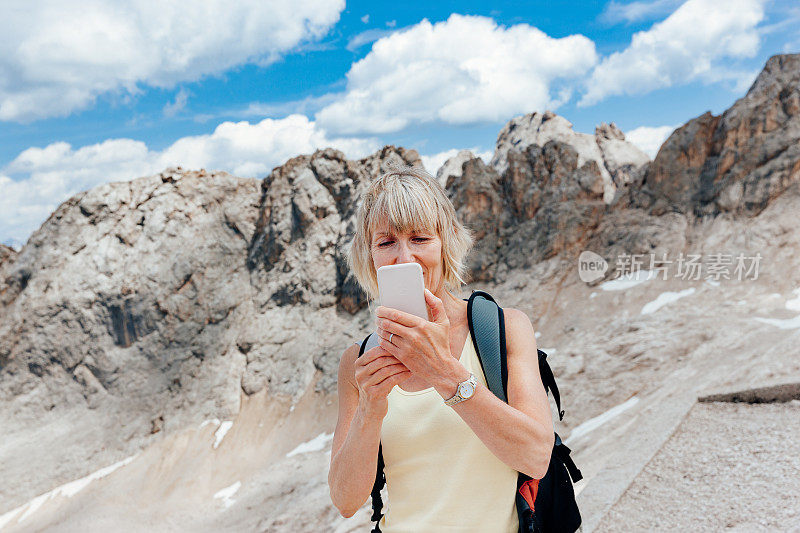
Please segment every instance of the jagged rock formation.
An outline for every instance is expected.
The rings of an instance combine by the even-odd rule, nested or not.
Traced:
[[[245,357],[236,347],[237,323],[243,318],[238,305],[250,299],[251,287],[244,257],[256,225],[260,182],[220,173],[170,171],[128,182],[108,183],[66,200],[32,236],[15,259],[0,266],[0,419],[19,425],[7,431],[10,439],[27,424],[51,424],[49,432],[37,439],[40,446],[53,446],[51,453],[42,457],[35,471],[25,473],[30,465],[19,458],[24,449],[4,450],[3,477],[18,480],[15,488],[6,483],[0,490],[0,500],[7,501],[39,486],[42,476],[53,479],[74,475],[74,467],[90,458],[102,462],[139,448],[155,432],[183,427],[200,413],[228,416],[239,411],[241,371]]]
[[[422,165],[416,151],[387,146],[375,154],[358,161],[348,161],[341,152],[330,149],[319,151],[310,156],[300,156],[275,169],[262,183],[262,197],[258,224],[253,243],[248,252],[248,264],[252,270],[260,266],[268,277],[263,288],[276,306],[309,304],[313,309],[337,305],[352,313],[363,307],[366,302],[353,277],[348,273],[344,256],[344,247],[352,237],[359,194],[373,178],[388,170],[391,165]]]
[[[446,184],[446,188],[460,220],[474,230],[476,242],[467,260],[472,281],[488,279],[497,271],[498,257],[497,252],[503,244],[500,230],[508,225],[511,219],[506,209],[506,200],[499,177],[492,167],[487,166],[478,156],[462,163],[460,175],[451,174]],[[449,164],[445,163],[444,168]]]
[[[0,388],[4,400],[25,394],[31,401],[44,376],[62,384],[56,396],[49,390],[47,402],[86,400],[90,407],[97,407],[108,395],[145,398],[152,394],[181,392],[181,402],[187,401],[190,393],[180,379],[204,367],[213,374],[214,359],[225,356],[230,315],[247,295],[248,277],[243,261],[230,260],[246,248],[254,232],[259,181],[234,177],[226,174],[169,170],[161,174],[128,182],[110,183],[79,194],[62,204],[30,239],[14,261],[4,265],[2,280],[2,316],[0,354],[4,376]]]
[[[598,127],[594,136],[573,131],[571,123],[564,118],[548,111],[544,113],[533,113],[512,119],[501,131],[497,139],[495,153],[490,164],[502,175],[509,167],[509,152],[516,151],[521,152],[534,145],[544,147],[548,142],[553,141],[571,146],[577,155],[576,168],[585,173],[598,174],[602,180],[603,202],[611,203],[617,188],[631,179],[631,174],[650,161],[647,155],[633,145],[624,141],[624,136],[614,124],[610,125],[603,124]]]
[[[523,153],[515,150],[508,153],[508,168],[502,176],[478,158],[464,163],[462,178],[448,182],[449,193],[458,213],[467,224],[477,229],[481,240],[470,257],[473,279],[483,281],[502,280],[508,270],[527,267],[573,248],[591,228],[596,227],[605,208],[601,179],[594,164],[579,167],[577,150],[566,144],[550,140],[545,146],[531,145]]]
[[[464,163],[477,157],[469,150],[460,150],[456,155],[446,160],[438,170],[436,174],[437,179],[445,188],[451,177],[458,178],[462,177],[462,167]]]
[[[627,185],[647,167],[648,157],[632,144],[625,141],[622,132],[614,125],[600,124],[594,136],[575,132],[566,119],[550,112],[530,114],[512,119],[499,134],[495,154],[489,166],[465,150],[443,164],[440,175],[448,174],[447,186],[455,206],[463,220],[478,231],[479,242],[469,260],[473,278],[479,281],[502,280],[508,270],[529,266],[580,246],[599,224],[602,214],[619,188]]]
[[[615,194],[618,189],[632,182],[646,169],[650,159],[636,146],[626,141],[623,133],[612,121],[611,125],[603,123],[595,129],[595,139],[603,155],[603,164],[608,171],[614,184]]]
[[[632,188],[633,204],[647,208],[656,216],[672,210],[700,216],[724,213],[755,215],[800,178],[800,54],[772,56],[746,95],[720,116],[707,113],[678,128],[667,140],[645,175],[641,187]]]

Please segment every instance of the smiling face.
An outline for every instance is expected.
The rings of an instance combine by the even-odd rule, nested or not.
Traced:
[[[380,224],[372,235],[371,247],[372,259],[376,270],[383,266],[413,262],[419,263],[422,268],[425,287],[435,294],[439,293],[443,276],[442,241],[435,231],[421,229],[399,232],[391,228],[386,224]]]

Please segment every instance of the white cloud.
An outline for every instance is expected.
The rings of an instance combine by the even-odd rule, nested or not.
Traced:
[[[738,71],[719,65],[716,61],[726,58],[752,57],[759,50],[759,32],[756,26],[764,17],[763,0],[731,0],[724,2],[716,0],[688,0],[665,20],[652,26],[649,30],[639,32],[634,35],[628,48],[605,58],[593,71],[587,83],[587,89],[578,105],[592,105],[611,95],[646,93],[653,90],[686,83],[699,79],[708,82],[733,79],[740,87],[751,73]]]
[[[669,13],[674,8],[681,3],[681,0],[665,0],[637,1],[629,3],[622,3],[612,0],[606,7],[601,17],[610,22],[617,22],[622,21],[629,22],[633,22],[652,19]]]
[[[678,126],[661,126],[655,127],[643,126],[635,128],[625,133],[625,139],[644,151],[651,159],[655,159],[656,154],[664,142],[669,136]]]
[[[109,92],[136,95],[142,85],[167,88],[208,75],[220,74],[234,66],[246,63],[267,64],[306,41],[321,37],[337,22],[345,0],[301,0],[289,3],[278,0],[246,0],[232,3],[222,0],[208,0],[190,5],[176,0],[97,0],[82,3],[78,9],[74,3],[48,0],[30,0],[21,8],[5,8],[0,20],[0,121],[27,121],[47,117],[68,115],[72,111],[89,107],[98,95]]]
[[[163,111],[164,115],[168,117],[173,117],[185,108],[188,98],[188,92],[182,88],[176,96],[174,101],[168,103],[164,106]]]
[[[390,30],[374,28],[356,34],[349,38],[346,48],[349,51],[353,52],[366,44],[371,43],[393,33],[396,30],[388,29]]]
[[[247,122],[223,122],[211,134],[185,137],[177,141],[163,151],[150,150],[144,142],[128,139],[113,139],[76,149],[64,142],[53,143],[43,148],[29,148],[18,155],[0,174],[0,242],[8,240],[23,241],[51,214],[60,203],[77,193],[107,182],[128,180],[158,172],[170,166],[181,166],[186,169],[225,170],[239,176],[259,177],[294,156],[330,146],[341,150],[350,158],[363,157],[380,147],[375,139],[333,138],[303,115],[291,115],[279,120],[266,119],[254,124]]]
[[[367,15],[362,16],[360,20],[365,24],[369,22],[370,15],[369,14],[365,14]]]
[[[556,81],[582,77],[597,61],[594,43],[583,35],[576,35],[555,39],[526,23],[507,27],[499,26],[490,18],[452,14],[447,21],[432,24],[427,20],[376,41],[367,56],[352,65],[347,75],[347,89],[338,100],[322,109],[315,117],[327,130],[342,133],[384,133],[400,130],[411,124],[439,121],[451,124],[503,121],[516,114],[555,107],[570,94],[562,88],[551,87]]]

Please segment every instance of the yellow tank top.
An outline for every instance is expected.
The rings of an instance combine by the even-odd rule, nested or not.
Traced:
[[[515,500],[518,473],[498,459],[454,410],[443,403],[443,399],[434,388],[408,393],[396,385],[387,396],[388,410],[381,429],[381,439],[387,485],[386,512],[380,523],[381,532],[388,533],[466,532],[495,533],[517,533],[519,528]],[[486,381],[469,333],[459,360],[486,387]]]

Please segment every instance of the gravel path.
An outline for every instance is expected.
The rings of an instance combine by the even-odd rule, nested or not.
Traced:
[[[726,403],[697,403],[675,432],[601,521],[596,531],[785,531],[800,532],[800,400],[787,403],[760,404]]]

